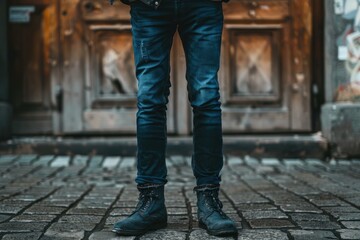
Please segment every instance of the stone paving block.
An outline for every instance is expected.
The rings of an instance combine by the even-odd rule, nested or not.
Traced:
[[[360,221],[341,221],[341,225],[342,223],[346,228],[351,229],[360,229]]]
[[[49,227],[46,233],[48,234],[45,235],[53,235],[48,233],[52,233],[55,235],[57,235],[57,233],[73,233],[78,232],[91,231],[95,228],[96,224],[94,223],[73,222],[72,223],[68,222],[67,222],[55,222]]]
[[[294,212],[311,213],[322,213],[322,210],[310,204],[300,204],[295,203],[291,204],[286,204],[280,205],[280,209],[284,211],[285,212]]]
[[[352,230],[346,229],[343,229],[336,231],[340,233],[340,235],[341,239],[348,240],[356,240],[360,239],[360,230]]]
[[[27,214],[36,214],[34,215],[43,214],[60,214],[66,210],[66,208],[64,207],[59,207],[41,206],[34,205],[27,209],[26,209],[24,213]]]
[[[199,229],[191,232],[189,236],[189,240],[215,240],[219,239],[228,240],[232,240],[235,238],[231,237],[218,237],[210,235],[204,230],[203,229]]]
[[[53,231],[49,229],[45,232],[45,233],[41,240],[79,240],[84,238],[85,232],[81,230],[76,230],[69,232]]]
[[[102,231],[100,232],[95,232],[90,235],[89,240],[124,240],[135,240],[136,237],[132,236],[118,236],[114,233],[110,231]]]
[[[310,229],[327,230],[331,230],[340,229],[341,227],[340,225],[334,222],[326,221],[297,221],[296,223],[303,229]]]
[[[11,205],[2,205],[1,203],[0,208],[0,214],[16,214],[20,212],[23,208],[23,206]]]
[[[179,208],[167,207],[167,211],[169,215],[187,215],[188,213],[188,212],[187,208]]]
[[[258,174],[262,174],[274,172],[275,170],[275,168],[271,165],[260,165],[255,168],[255,172]]]
[[[284,159],[282,160],[284,165],[287,166],[300,166],[304,165],[305,161],[304,160],[296,159]]]
[[[94,156],[90,157],[89,163],[89,167],[92,168],[96,168],[100,167],[103,160],[103,157],[101,156]]]
[[[100,208],[72,208],[65,213],[68,215],[97,215],[101,216],[105,215],[106,211],[106,209]]]
[[[8,165],[12,163],[17,157],[16,155],[3,155],[1,156],[0,157],[0,165]]]
[[[256,165],[260,164],[259,160],[255,158],[249,156],[245,156],[244,159],[245,163],[248,165]]]
[[[80,166],[86,166],[89,159],[89,157],[87,156],[80,155],[76,155],[73,159],[73,165]]]
[[[270,230],[266,229],[268,230],[244,230],[240,232],[239,233],[238,240],[256,240],[254,239],[263,240],[288,240],[287,234],[279,230]]]
[[[10,215],[0,214],[0,223],[5,221],[9,219],[12,215]]]
[[[38,205],[42,205],[52,207],[65,207],[67,208],[74,203],[77,199],[72,199],[66,200],[53,199],[49,198],[47,199],[42,201],[38,203]]]
[[[21,165],[29,165],[35,161],[37,157],[37,155],[21,155],[16,159],[15,163]]]
[[[263,211],[265,210],[259,211],[254,210],[252,211],[243,211],[242,214],[243,215],[245,219],[269,219],[267,218],[274,219],[284,219],[288,218],[288,216],[282,212],[278,210],[273,210],[267,211],[269,210]]]
[[[121,162],[119,166],[120,169],[131,169],[135,167],[135,157],[124,157]]]
[[[10,222],[52,222],[52,220],[56,218],[56,215],[49,215],[51,214],[43,215],[31,215],[23,214],[21,215],[16,216],[10,220],[12,221]]]
[[[280,159],[274,158],[263,158],[262,160],[261,158],[261,163],[264,165],[279,165],[282,163],[278,160]]]
[[[346,202],[347,201],[351,203],[357,207],[359,208],[360,206],[360,197],[355,197],[353,198],[346,198]]]
[[[110,216],[127,216],[131,214],[131,213],[136,209],[132,207],[130,208],[115,208],[110,212]]]
[[[322,209],[331,214],[334,213],[360,213],[360,210],[354,207],[350,206],[344,206],[346,207],[341,206],[338,206],[334,207],[322,207]]]
[[[176,215],[169,215],[168,218],[168,224],[167,229],[178,230],[183,231],[187,231],[189,228],[189,218],[187,215],[183,216]]]
[[[91,223],[95,224],[100,223],[101,219],[102,221],[102,216],[96,216],[78,215],[64,215],[66,216],[62,216],[58,221],[58,222],[75,223]]]
[[[138,239],[143,240],[169,240],[167,239],[176,240],[185,240],[186,238],[186,232],[177,231],[171,230],[165,230],[161,229],[163,230],[159,230],[145,234]]]
[[[53,167],[65,167],[69,166],[70,162],[70,157],[68,156],[58,156],[51,162],[50,166]]]
[[[183,156],[174,155],[170,157],[170,160],[174,166],[182,166],[186,165],[185,157]]]
[[[269,200],[257,194],[252,193],[249,193],[245,194],[241,194],[231,195],[229,196],[232,201],[236,204],[247,203],[266,203],[270,202]]]
[[[255,204],[250,203],[246,204],[237,204],[236,207],[239,211],[252,210],[273,210],[278,208],[276,206],[269,203],[263,203]]]
[[[254,219],[248,221],[251,227],[254,228],[290,228],[295,227],[289,220],[279,219]]]
[[[112,226],[117,222],[123,220],[128,217],[126,216],[110,216],[108,217],[107,218],[105,224],[105,225],[113,227]]]
[[[115,203],[113,207],[118,208],[135,208],[135,207],[137,203],[136,201],[122,201],[121,199]]]
[[[307,230],[289,230],[290,233],[294,240],[323,240],[338,239],[332,232],[328,231],[323,231],[317,230],[313,231]]]
[[[230,156],[227,158],[227,162],[228,166],[240,165],[244,163],[243,161],[240,157],[234,156]]]
[[[120,162],[121,158],[119,157],[106,157],[103,162],[102,166],[103,168],[112,169],[116,168]]]
[[[49,166],[50,162],[56,157],[52,155],[47,155],[45,156],[40,156],[38,160],[34,162],[34,164],[32,165],[37,166]]]
[[[38,240],[42,234],[42,232],[35,232],[31,233],[17,233],[7,234],[1,239],[4,240]]]
[[[294,221],[330,221],[329,216],[320,214],[306,213],[291,213],[289,214]]]
[[[360,220],[360,213],[336,213],[334,214],[333,214],[335,218],[338,218],[338,220]]]
[[[33,223],[25,222],[6,222],[0,224],[0,232],[10,233],[13,232],[36,232],[34,231],[39,232],[44,230],[48,223]]]

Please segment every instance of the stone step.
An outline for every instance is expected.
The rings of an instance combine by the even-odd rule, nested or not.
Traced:
[[[136,153],[136,137],[29,137],[20,137],[4,142],[0,142],[0,154],[57,154],[61,155],[65,154],[84,155],[92,154],[112,156],[134,156]],[[248,155],[256,157],[299,158],[309,157],[322,159],[328,156],[328,143],[324,138],[317,134],[306,134],[304,135],[274,135],[224,136],[224,154],[237,155],[243,156]],[[167,152],[168,155],[191,155],[193,150],[192,137],[168,137]]]

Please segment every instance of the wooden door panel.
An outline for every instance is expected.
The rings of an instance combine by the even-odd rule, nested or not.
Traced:
[[[91,37],[93,44],[87,57],[90,62],[88,87],[91,91],[86,96],[86,108],[84,111],[84,130],[110,130],[128,132],[135,132],[135,126],[137,82],[135,74],[133,49],[132,46],[130,25],[118,25],[120,26],[104,25],[90,25]]]
[[[107,1],[99,0],[95,1],[83,0],[63,0],[61,6],[64,14],[62,20],[64,29],[63,40],[66,47],[64,53],[68,68],[64,78],[64,87],[65,101],[69,100],[64,107],[64,131],[68,133],[85,132],[134,134],[136,130],[137,94],[137,81],[135,75],[134,59],[130,21],[129,7],[118,2],[114,6],[110,6]],[[172,134],[175,130],[173,103],[172,93],[169,99],[168,122],[168,132]],[[71,80],[74,76],[78,79],[76,83]]]
[[[223,47],[223,63],[220,73],[220,80],[222,88],[223,130],[226,133],[245,132],[287,131],[291,128],[290,119],[289,98],[289,94],[285,87],[290,80],[289,71],[290,73],[290,47],[286,44],[289,33],[289,28],[287,23],[282,24],[261,24],[254,26],[250,26],[247,24],[224,24]]]
[[[9,40],[10,80],[11,101],[14,109],[13,132],[16,134],[31,134],[50,133],[54,131],[54,124],[56,116],[52,113],[56,104],[52,94],[58,80],[57,70],[58,56],[58,33],[57,6],[55,0],[11,0],[9,3]]]
[[[223,129],[225,133],[256,132],[275,132],[307,131],[311,129],[309,108],[310,110],[309,88],[311,80],[309,67],[311,47],[311,31],[307,25],[311,25],[311,1],[307,0],[239,1],[233,0],[228,4],[224,4],[224,19],[225,17],[222,53],[222,65],[219,73],[222,93]]]
[[[281,36],[282,26],[262,26],[264,29],[250,29],[246,26],[241,25],[237,26],[231,25],[228,29],[229,33],[228,46],[225,47],[229,49],[230,78],[226,79],[225,88],[227,91],[224,97],[225,103],[236,102],[252,102],[253,104],[260,105],[264,102],[278,102],[281,98],[280,93],[281,79],[281,52],[278,45],[282,41]]]

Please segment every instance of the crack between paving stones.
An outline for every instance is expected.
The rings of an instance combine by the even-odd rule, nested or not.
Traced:
[[[277,210],[281,211],[282,212],[287,216],[288,216],[287,220],[294,224],[294,226],[298,226],[301,229],[296,222],[293,221],[291,217],[290,217],[283,211],[282,211],[278,205],[276,205],[274,201],[256,190],[251,186],[244,180],[238,175],[236,175],[239,181],[256,193],[263,197],[263,198],[268,199],[273,206],[276,206]],[[242,211],[238,211],[241,216],[244,220],[246,224],[243,225],[245,230],[247,228],[250,229],[254,229],[252,228],[251,228],[249,223],[246,221],[241,212]],[[289,229],[281,228],[277,230],[279,230],[283,232],[288,236],[290,240],[293,240],[289,231],[287,230]],[[267,179],[263,174],[257,173],[257,175],[264,177],[264,179],[268,180]],[[248,165],[247,166],[254,171],[255,170],[252,166]],[[235,174],[234,171],[233,174]],[[277,186],[276,183],[275,185]],[[234,207],[236,210],[235,206]],[[272,229],[271,227],[270,229]],[[280,175],[280,172],[279,173]],[[246,228],[245,227],[246,225]]]
[[[14,164],[17,168],[19,165],[16,165],[15,162],[19,157],[20,156],[17,156],[9,163],[5,165],[8,165],[7,169],[3,172],[1,172],[0,177],[4,177],[2,176],[5,175],[5,174],[10,172],[10,171],[13,167]],[[1,189],[6,187],[7,185],[7,184],[1,187],[0,188]]]
[[[60,189],[60,187],[59,187],[57,188],[56,188],[52,191],[43,197],[35,201],[28,205],[16,214],[5,221],[2,223],[9,222],[10,222],[10,220],[18,216],[19,216],[28,209],[39,202],[45,199]]]
[[[9,185],[13,183],[18,179],[21,178],[25,178],[31,174],[32,174],[41,169],[42,167],[43,166],[38,166],[36,167],[27,173],[23,175],[19,176],[16,178],[12,180],[8,183],[6,185]],[[5,200],[10,198],[21,194],[21,193],[29,191],[31,188],[37,185],[43,181],[43,179],[41,179],[33,185],[28,186],[30,187],[25,188],[21,191],[17,193],[11,195],[2,199],[1,201]],[[20,167],[20,165],[17,165],[17,167]],[[5,188],[7,186],[3,187]]]
[[[360,208],[354,204],[341,197],[336,195],[331,192],[326,192],[320,189],[319,189],[320,191],[325,193],[329,193],[333,196],[339,199],[360,210]],[[345,187],[352,190],[359,191],[359,190],[342,184],[338,184],[340,183],[333,180],[334,179],[327,177],[329,176],[324,176],[326,179],[342,188]],[[298,181],[304,183],[304,184],[313,188],[315,188],[302,180],[297,180],[299,179],[291,175],[289,175],[289,176]],[[319,178],[323,178],[324,177],[314,172],[311,172],[311,174],[312,174]],[[305,172],[304,169],[299,168],[297,170],[303,173]]]
[[[241,218],[242,219],[241,224],[242,229],[238,231],[240,232],[238,235],[241,235],[241,232],[243,229],[248,229],[250,228],[247,222],[243,223],[244,220],[245,222],[245,219],[242,214],[240,210],[239,212],[236,207],[235,206],[235,205],[228,195],[227,195],[223,189],[220,189],[220,190],[228,201],[229,201],[233,208],[236,209],[236,210],[238,214]],[[235,240],[239,237],[233,237],[234,240]]]
[[[58,220],[62,217],[66,215],[65,213],[70,209],[77,205],[85,196],[86,195],[94,188],[94,186],[90,186],[90,188],[81,195],[80,196],[77,200],[68,206],[69,207],[63,210],[65,211],[63,211],[46,226],[42,232],[42,233],[39,238],[40,239],[44,236],[49,227],[54,223],[58,222]],[[65,187],[61,187],[56,190],[58,191]]]
[[[101,220],[95,227],[92,231],[85,231],[84,238],[81,240],[88,240],[92,233],[97,232],[103,230],[103,228],[105,224],[108,217],[109,217],[112,210],[112,208],[120,198],[123,193],[125,189],[125,186],[123,186],[121,190],[119,192],[115,199],[109,207],[107,211],[105,213],[102,219]]]
[[[185,187],[182,187],[182,192],[183,196],[185,199],[187,210],[189,218],[188,232],[187,232],[185,240],[189,240],[190,239],[190,235],[193,228],[193,219],[192,215],[191,206],[189,199],[186,197],[186,193],[184,192],[186,192]]]
[[[266,178],[266,175],[261,175],[266,179],[271,182],[285,191],[293,194],[299,197],[304,200],[308,203],[314,206],[322,211],[324,215],[328,216],[330,220],[330,222],[334,222],[338,224],[343,228],[341,229],[346,228],[339,222],[338,222],[336,218],[308,200],[308,199],[304,197],[281,186],[275,182],[270,179]],[[303,181],[295,177],[287,172],[284,172],[280,171],[280,174],[285,175],[296,181],[301,183],[304,184],[304,185],[315,189],[314,187]],[[341,239],[340,234],[334,229],[309,229],[315,231],[316,230],[327,231],[331,232],[337,237],[340,239]],[[316,189],[323,193],[329,193],[334,196],[334,197],[339,198],[339,197],[330,192],[326,192],[320,189]],[[302,231],[303,229],[298,225],[295,221],[295,225],[299,227]],[[304,172],[301,168],[297,171]],[[319,177],[321,176],[319,176],[313,173],[315,175]]]

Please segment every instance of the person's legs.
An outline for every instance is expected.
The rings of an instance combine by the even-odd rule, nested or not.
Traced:
[[[223,206],[219,198],[220,176],[220,172],[223,166],[222,135],[221,109],[218,78],[218,73],[220,62],[221,39],[223,26],[223,20],[222,3],[205,0],[183,0],[181,19],[179,26],[179,31],[183,44],[185,52],[187,64],[186,78],[188,82],[188,94],[193,110],[194,117],[193,121],[194,125],[193,137],[194,145],[194,152],[192,160],[192,165],[198,186],[194,188],[197,194],[197,200],[199,227],[206,229],[209,234],[222,236],[223,235],[233,235],[237,234],[236,224],[221,210]]]
[[[167,214],[164,197],[164,187],[167,173],[165,160],[166,136],[166,106],[168,99],[170,84],[170,52],[174,33],[176,30],[176,24],[173,20],[173,10],[170,4],[164,4],[156,10],[140,2],[136,2],[131,4],[131,19],[136,70],[136,74],[138,82],[137,142],[138,146],[137,157],[137,169],[138,171],[136,181],[140,193],[139,200],[135,211],[127,218],[114,224],[113,232],[122,235],[140,235],[149,231],[165,227],[167,224]]]
[[[137,96],[138,100],[137,125],[137,173],[136,184],[143,184],[149,183],[158,184],[164,184],[167,182],[166,177],[167,173],[165,160],[166,142],[167,133],[166,126],[166,106],[168,99],[170,85],[170,52],[174,34],[176,30],[176,24],[172,21],[171,6],[167,4],[163,4],[159,9],[155,10],[148,6],[140,2],[134,2],[131,7],[131,19],[136,70],[136,74],[138,81],[138,92]]]
[[[184,0],[182,8],[181,22],[179,24],[179,33],[181,37],[185,52],[187,65],[186,78],[188,82],[188,96],[192,106],[194,119],[193,118],[194,129],[193,133],[194,151],[192,158],[192,165],[195,176],[197,180],[197,185],[212,184],[218,185],[220,182],[220,171],[223,165],[221,114],[218,76],[220,61],[221,40],[223,25],[222,3],[205,0],[196,0],[194,1]]]

